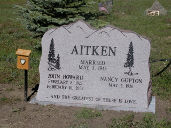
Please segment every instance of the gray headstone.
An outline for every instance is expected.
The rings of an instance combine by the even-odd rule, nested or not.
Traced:
[[[111,12],[112,10],[113,4],[113,0],[107,0],[107,1],[99,3],[98,5],[99,7],[99,11],[103,11],[107,13]]]
[[[43,35],[42,42],[42,54],[39,68],[40,74],[40,83],[38,92],[35,100],[39,103],[47,103],[71,106],[84,106],[115,110],[119,108],[129,108],[121,110],[133,110],[131,108],[138,108],[138,111],[147,111],[151,98],[151,90],[149,66],[150,46],[149,40],[132,32],[126,31],[122,31],[119,29],[112,26],[108,26],[98,30],[94,29],[82,21],[78,21],[78,22],[65,26],[50,30]]]
[[[107,0],[105,3],[106,6],[108,10],[111,10],[113,6],[113,0]]]
[[[151,8],[150,8],[145,11],[147,16],[148,14],[148,12],[151,11],[159,11],[159,15],[166,15],[167,14],[167,10],[160,4],[158,0],[156,0],[153,4]]]

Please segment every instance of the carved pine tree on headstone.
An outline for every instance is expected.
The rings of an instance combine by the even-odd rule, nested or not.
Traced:
[[[59,53],[56,60],[56,66],[55,64],[56,69],[60,69],[60,58]]]
[[[131,76],[133,75],[137,75],[137,73],[133,74],[132,70],[130,69],[133,67],[134,63],[134,57],[133,53],[134,55],[133,44],[131,41],[129,45],[129,50],[127,56],[127,60],[125,64],[124,65],[125,68],[129,68],[129,71],[124,73],[127,74]]]
[[[55,70],[54,65],[56,63],[55,54],[54,42],[53,37],[50,44],[50,45],[48,57],[48,62],[49,66],[48,70],[50,71]]]

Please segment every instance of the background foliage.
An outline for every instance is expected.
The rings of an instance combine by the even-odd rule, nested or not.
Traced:
[[[26,24],[26,28],[30,31],[34,32],[36,35],[41,36],[49,29],[55,27],[55,26],[59,26],[73,22],[80,19],[88,21],[95,20],[100,14],[96,2],[93,2],[89,0],[28,0],[25,6],[15,6],[19,9],[19,13],[23,18],[24,19],[22,21]]]

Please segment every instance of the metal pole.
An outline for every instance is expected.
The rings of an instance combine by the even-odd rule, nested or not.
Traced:
[[[25,70],[25,79],[24,92],[24,100],[27,101],[27,97],[28,85],[28,72],[29,71]]]

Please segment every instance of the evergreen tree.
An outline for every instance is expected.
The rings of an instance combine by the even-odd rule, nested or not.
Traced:
[[[131,67],[129,68],[133,67],[134,63],[134,58],[133,53],[134,53],[133,49],[133,45],[131,41],[129,47],[129,51],[127,55],[127,61],[124,65],[124,67]]]
[[[56,69],[60,69],[60,60],[59,53],[56,59],[56,66],[55,64]]]
[[[23,18],[24,22],[21,22],[26,24],[26,28],[31,31],[35,33],[38,36],[42,36],[47,30],[47,29],[51,28],[55,26],[59,26],[73,22],[79,19],[86,20],[90,21],[93,20],[101,14],[98,10],[96,6],[96,2],[90,2],[93,0],[28,0],[25,6],[24,7],[20,6],[15,6],[19,9],[19,13]]]
[[[133,46],[132,42],[130,42],[129,46],[129,50],[127,56],[127,60],[125,64],[124,63],[124,67],[129,67],[129,72],[127,72],[124,74],[133,75],[132,71],[131,70],[132,66],[133,68],[134,62],[134,58],[133,53],[134,55]]]
[[[49,63],[55,63],[56,62],[55,59],[55,53],[54,42],[53,37],[50,44],[50,46],[49,50],[48,59]]]

